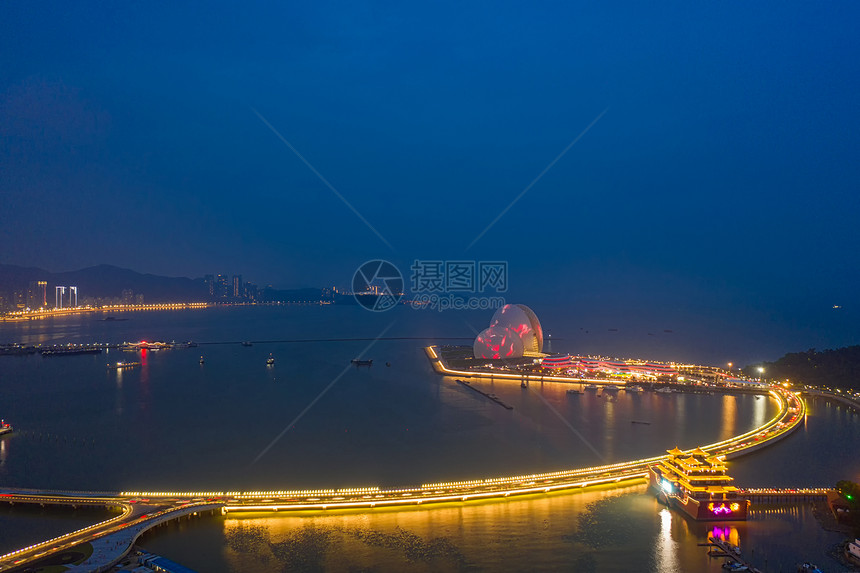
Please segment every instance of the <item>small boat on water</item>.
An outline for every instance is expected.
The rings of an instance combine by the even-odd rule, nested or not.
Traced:
[[[597,390],[598,388],[599,387],[595,384],[587,384],[589,385],[585,385],[584,388],[586,390]]]
[[[734,572],[748,571],[748,566],[745,565],[739,562],[733,561],[726,561],[722,566],[723,569]]]
[[[107,368],[116,370],[129,369],[134,368],[140,366],[140,362],[118,362],[114,364],[107,364]]]
[[[355,358],[351,360],[351,363],[357,366],[372,366],[373,359],[366,360],[363,360]]]
[[[643,392],[643,388],[641,386],[637,385],[633,385],[626,388],[626,391],[630,393],[630,392],[635,393],[639,393]]]
[[[266,361],[266,364],[270,366],[275,364],[275,360],[272,354],[270,352],[270,354]]]
[[[670,387],[666,386],[655,390],[656,393],[663,394],[669,394],[674,393],[674,390]]]
[[[204,364],[205,362],[204,357],[202,356],[200,356],[199,362],[200,364]]]
[[[566,393],[569,394],[577,395],[584,394],[584,391],[580,389],[571,388],[566,390]]]
[[[0,420],[0,435],[2,435],[13,432],[14,428],[9,424],[4,421],[6,420]]]
[[[620,389],[618,385],[612,384],[608,384],[603,387],[605,392],[615,392],[619,390]]]
[[[249,341],[244,341],[240,344],[244,347],[251,347],[252,345],[253,344]]]

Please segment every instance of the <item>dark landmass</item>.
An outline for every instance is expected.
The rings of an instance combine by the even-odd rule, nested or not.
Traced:
[[[787,379],[794,383],[860,390],[860,344],[839,349],[818,351],[814,348],[803,352],[790,353],[775,361],[748,366],[743,370],[747,375],[758,376],[758,366],[764,366],[766,379],[781,380]]]
[[[184,277],[168,277],[139,273],[135,271],[110,265],[100,265],[74,271],[56,273],[33,267],[0,264],[0,292],[11,294],[17,291],[26,292],[31,281],[47,280],[49,304],[54,301],[54,286],[77,286],[79,302],[86,297],[121,297],[123,290],[132,290],[136,293],[144,293],[146,303],[173,302],[201,302],[207,299],[208,293],[203,279],[192,279]]]
[[[247,298],[235,299],[210,295],[209,288],[204,278],[170,277],[139,273],[135,271],[110,265],[100,265],[74,271],[56,273],[33,267],[0,264],[0,301],[4,301],[8,310],[14,310],[14,304],[18,301],[26,301],[28,289],[32,281],[46,281],[49,307],[53,306],[55,295],[54,286],[77,286],[79,305],[94,299],[120,299],[125,291],[132,291],[134,295],[143,295],[144,303],[193,302],[253,302]],[[322,289],[312,288],[289,290],[281,290],[267,287],[259,290],[254,300],[258,302],[309,302],[324,300]]]

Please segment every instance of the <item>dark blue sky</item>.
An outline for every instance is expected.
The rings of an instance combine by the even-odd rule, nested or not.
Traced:
[[[196,276],[223,271],[283,287],[347,284],[357,265],[370,258],[386,257],[404,268],[417,259],[504,259],[510,262],[511,296],[522,301],[599,301],[618,309],[650,308],[721,316],[727,309],[828,330],[835,303],[852,313],[860,291],[856,221],[860,210],[860,57],[860,6],[853,2],[811,3],[791,2],[672,4],[602,3],[597,6],[520,3],[243,3],[240,7],[180,6],[173,2],[126,5],[3,2],[0,16],[0,262],[67,270],[104,262],[160,274]],[[395,248],[390,249],[276,137],[252,110],[257,109]],[[608,107],[608,111],[574,147],[471,248],[465,248],[576,136]],[[843,318],[840,341],[856,334]]]

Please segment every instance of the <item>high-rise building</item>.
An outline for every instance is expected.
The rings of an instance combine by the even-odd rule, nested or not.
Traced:
[[[249,282],[245,282],[243,286],[243,297],[248,300],[252,302],[256,301],[258,297],[258,288],[256,284]]]
[[[215,297],[215,284],[214,275],[210,274],[204,275],[204,281],[208,290],[209,297]]]
[[[133,289],[122,289],[122,303],[126,305],[134,304],[135,301]]]
[[[47,281],[30,281],[27,293],[27,308],[34,309],[43,308],[47,307]]]
[[[242,275],[233,275],[232,280],[232,296],[237,299],[242,298],[244,293],[242,286]]]
[[[215,292],[217,298],[227,298],[229,295],[229,290],[228,279],[227,275],[218,274],[216,278],[216,294]]]

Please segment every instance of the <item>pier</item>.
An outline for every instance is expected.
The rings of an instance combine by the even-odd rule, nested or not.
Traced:
[[[492,401],[503,407],[508,410],[512,410],[513,406],[508,405],[500,399],[494,394],[487,393],[480,389],[474,386],[469,382],[457,379],[456,382],[463,386],[468,388],[486,397]]]
[[[729,570],[748,571],[754,573],[762,573],[759,569],[755,568],[752,564],[743,557],[739,547],[733,545],[724,540],[713,537],[709,537],[709,543],[704,545],[716,547],[719,551],[709,550],[708,555],[712,557],[722,557],[732,560],[726,562],[723,567]],[[731,562],[738,564],[735,569],[727,566]]]
[[[756,503],[795,503],[811,501],[826,501],[829,492],[835,491],[830,488],[747,488],[738,490],[738,496]]]

